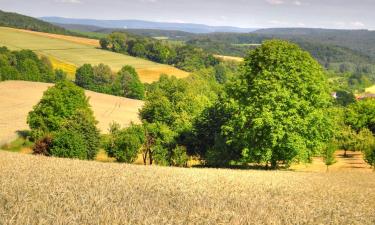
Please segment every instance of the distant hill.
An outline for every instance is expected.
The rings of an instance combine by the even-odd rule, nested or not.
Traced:
[[[77,24],[95,26],[106,28],[136,29],[145,29],[168,30],[172,30],[188,32],[195,33],[201,33],[224,32],[232,32],[245,33],[257,30],[252,28],[242,28],[227,26],[212,26],[200,24],[186,23],[179,23],[159,22],[155,22],[139,20],[106,20],[84,19],[65,18],[59,17],[41,17],[42,20],[52,23],[69,24]]]
[[[290,39],[298,39],[306,41],[318,43],[322,43],[344,47],[348,48],[352,50],[360,52],[371,57],[375,58],[375,31],[363,30],[344,30],[326,29],[304,28],[274,28],[270,29],[263,29],[255,31],[254,33],[265,36],[270,37]]]
[[[68,30],[74,31],[89,32],[93,32],[107,34],[111,33],[115,31],[119,31],[137,35],[141,36],[152,37],[166,37],[174,39],[195,35],[192,33],[175,30],[169,30],[147,29],[132,29],[110,28],[106,28],[97,26],[78,24],[70,24],[52,23],[55,25],[64,28]]]
[[[52,33],[59,34],[73,34],[73,33],[61,27],[52,24],[32,17],[26,16],[16,13],[1,11],[0,9],[0,26],[1,26],[24,29],[36,31]]]

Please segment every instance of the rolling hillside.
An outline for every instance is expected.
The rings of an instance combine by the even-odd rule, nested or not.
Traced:
[[[38,103],[44,92],[51,84],[34,82],[18,81],[2,81],[0,85],[0,145],[10,141],[17,137],[17,131],[21,131],[29,128],[26,122],[28,112],[31,111],[33,106]],[[128,125],[131,121],[135,122],[139,122],[138,111],[143,105],[142,101],[102,94],[90,91],[86,91],[86,95],[90,98],[90,102],[96,118],[99,122],[98,126],[102,133],[106,133],[111,122],[116,121],[124,126]]]
[[[2,27],[0,27],[0,46],[6,46],[11,49],[15,50],[24,49],[30,49],[34,51],[38,54],[48,56],[53,60],[61,62],[63,64],[73,65],[77,67],[82,65],[85,63],[90,63],[94,65],[101,63],[108,64],[115,72],[125,65],[131,65],[136,69],[142,82],[152,82],[159,79],[160,74],[174,75],[179,78],[186,77],[188,73],[171,66],[152,62],[147,60],[98,49],[98,40],[77,37],[38,32]]]

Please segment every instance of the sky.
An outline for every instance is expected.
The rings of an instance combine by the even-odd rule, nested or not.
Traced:
[[[219,26],[231,26],[251,28],[286,27],[304,27],[350,29],[366,29],[375,30],[375,0],[0,0],[0,10],[15,12],[35,17],[50,16],[55,16],[73,18],[108,19],[134,19],[165,22],[195,23]]]

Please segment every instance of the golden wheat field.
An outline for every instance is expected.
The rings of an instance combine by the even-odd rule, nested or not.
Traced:
[[[35,82],[19,81],[2,81],[0,85],[0,145],[10,141],[17,137],[17,131],[21,131],[29,128],[26,122],[28,112],[31,111],[33,106],[38,103],[43,94],[44,91],[53,84]],[[86,95],[90,98],[89,102],[90,102],[96,118],[99,122],[98,127],[103,133],[107,132],[109,125],[113,120],[124,126],[128,125],[132,121],[136,123],[139,122],[138,111],[143,106],[143,101],[136,100],[102,94],[90,91],[85,91]]]
[[[301,172],[212,169],[177,168],[93,162],[28,155],[0,151],[0,224],[216,224],[350,224],[373,225],[375,221],[375,173],[347,172],[313,173]]]
[[[114,72],[119,71],[123,65],[132,65],[139,74],[141,81],[149,83],[158,80],[161,74],[173,75],[179,78],[185,77],[189,75],[189,73],[168,65],[156,63],[143,59],[103,50],[97,48],[97,40],[83,38],[29,31],[4,27],[0,27],[0,46],[6,46],[13,50],[28,49],[32,50],[38,54],[46,56],[64,64],[72,65],[78,67],[86,63],[89,63],[95,65],[102,63],[109,65]],[[68,71],[67,71],[71,78],[73,78],[71,73],[71,65]],[[56,68],[65,69],[65,65]]]

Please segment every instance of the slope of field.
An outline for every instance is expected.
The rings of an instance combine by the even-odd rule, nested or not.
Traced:
[[[0,151],[0,224],[204,224],[349,224],[374,225],[375,218],[375,173],[342,172],[320,173],[269,171],[210,169],[190,169],[93,162],[19,154]]]
[[[142,82],[152,82],[157,80],[162,73],[170,75],[174,75],[179,78],[186,77],[188,73],[171,66],[152,62],[147,60],[99,49],[97,47],[97,40],[75,37],[21,30],[10,28],[0,27],[0,46],[6,46],[13,50],[26,49],[30,49],[41,55],[47,56],[64,63],[80,66],[87,62],[95,65],[102,63],[109,65],[114,71],[118,71],[123,65],[132,65],[139,73],[140,78]]]
[[[240,57],[231,56],[219,55],[215,55],[213,56],[224,61],[230,61],[239,62],[243,62],[244,60],[244,58]]]
[[[44,92],[51,84],[21,81],[4,81],[0,83],[0,145],[10,141],[17,137],[17,131],[29,129],[26,121],[28,112],[31,111],[33,106],[38,103]],[[135,122],[139,122],[138,111],[143,105],[142,101],[102,94],[90,91],[85,91],[86,95],[90,98],[90,102],[96,118],[99,122],[98,126],[102,133],[108,132],[109,125],[112,121],[116,121],[124,126],[128,125],[131,121]]]

